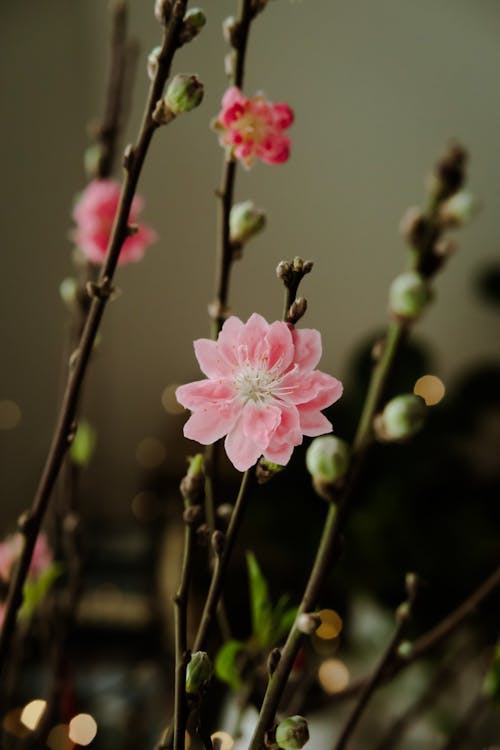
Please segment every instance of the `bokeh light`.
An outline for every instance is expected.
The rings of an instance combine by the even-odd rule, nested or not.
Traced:
[[[321,624],[316,631],[316,636],[324,640],[328,640],[337,638],[341,631],[343,626],[342,618],[333,610],[329,609],[323,609],[317,613],[321,620]]]
[[[69,728],[67,724],[58,724],[50,732],[47,741],[47,747],[51,750],[71,750],[74,748],[74,744],[69,737],[68,732]]]
[[[164,445],[159,439],[152,437],[146,437],[139,442],[136,449],[136,458],[141,467],[148,469],[152,469],[157,467],[162,464],[166,456],[166,450]]]
[[[160,499],[155,493],[148,491],[142,491],[135,495],[131,503],[132,514],[140,521],[145,523],[153,521],[160,517],[163,508]]]
[[[11,400],[0,400],[0,430],[10,430],[15,428],[21,420],[21,410],[18,404]]]
[[[423,398],[427,406],[432,406],[437,404],[444,398],[446,388],[440,378],[434,375],[424,375],[417,380],[414,386],[414,394]]]
[[[177,415],[185,414],[186,410],[183,406],[179,404],[175,396],[175,392],[178,386],[179,385],[174,383],[165,387],[162,393],[161,402],[163,407],[168,414]]]
[[[2,720],[2,728],[5,732],[18,738],[23,738],[29,735],[29,730],[21,721],[21,716],[24,708],[14,708],[5,715]]]
[[[326,693],[331,694],[337,693],[345,689],[349,682],[350,677],[348,668],[340,659],[326,659],[320,666],[318,672],[318,679],[321,686]]]
[[[232,750],[234,744],[234,740],[231,735],[226,732],[222,731],[218,731],[210,735],[214,746],[214,750]]]
[[[97,724],[94,718],[88,714],[79,714],[72,718],[69,724],[69,738],[75,743],[82,746],[90,745],[97,733]]]
[[[23,709],[20,718],[21,723],[29,729],[34,730],[36,729],[47,705],[46,700],[36,699],[27,704]]]

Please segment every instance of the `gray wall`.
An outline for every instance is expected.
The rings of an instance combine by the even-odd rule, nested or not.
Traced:
[[[234,271],[231,297],[235,311],[244,318],[254,309],[272,319],[280,316],[282,296],[273,272],[278,260],[299,254],[316,262],[315,272],[303,284],[310,305],[305,325],[321,328],[324,338],[323,368],[342,378],[350,350],[359,337],[384,324],[388,282],[404,266],[404,248],[396,229],[405,206],[421,201],[424,174],[449,137],[458,137],[471,150],[470,186],[484,204],[480,218],[460,235],[460,251],[437,282],[437,301],[418,328],[436,351],[435,371],[449,385],[458,371],[482,358],[498,358],[498,314],[475,299],[472,280],[483,263],[498,257],[499,160],[500,5],[493,0],[358,0],[354,1],[274,0],[252,29],[245,91],[263,90],[271,99],[288,101],[296,110],[291,161],[275,169],[260,165],[238,176],[237,198],[252,198],[269,212],[268,230],[250,245]],[[86,145],[85,123],[100,112],[107,55],[107,5],[101,0],[21,0],[0,3],[0,53],[2,117],[0,222],[2,229],[2,318],[0,399],[14,399],[24,415],[17,429],[0,433],[2,526],[29,504],[48,447],[58,396],[65,311],[58,297],[59,280],[71,273],[70,212],[73,194],[83,186],[82,154]],[[183,418],[166,416],[159,399],[166,384],[199,377],[190,342],[208,332],[206,305],[212,294],[215,223],[214,189],[219,179],[222,153],[207,123],[216,114],[225,82],[221,60],[226,50],[220,34],[221,19],[235,10],[235,0],[207,3],[209,22],[201,38],[181,51],[174,64],[177,71],[198,72],[207,86],[203,107],[157,134],[139,187],[147,200],[144,218],[156,227],[161,238],[142,264],[120,270],[116,279],[124,294],[106,310],[102,341],[86,389],[86,409],[99,428],[99,451],[86,484],[90,511],[130,513],[130,500],[144,480],[135,458],[136,444],[147,434],[169,441],[165,470],[179,473],[178,462],[189,446],[178,439]],[[147,86],[144,58],[160,37],[149,2],[130,0],[131,25],[142,46],[127,139],[136,133]]]

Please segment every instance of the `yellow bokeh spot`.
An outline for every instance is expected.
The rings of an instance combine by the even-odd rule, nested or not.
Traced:
[[[217,731],[210,736],[214,745],[214,750],[232,750],[234,743],[234,739],[228,733],[221,731]]]
[[[328,659],[321,663],[318,672],[318,679],[323,690],[329,694],[334,694],[340,692],[346,688],[349,682],[350,677],[348,668],[340,659]]]
[[[5,430],[14,429],[19,423],[21,419],[21,410],[17,403],[11,400],[0,400],[0,429]]]
[[[163,407],[168,414],[175,415],[185,414],[186,412],[185,408],[181,405],[180,405],[175,396],[175,392],[178,386],[177,384],[171,384],[166,386],[162,393],[161,402]]]
[[[97,723],[91,715],[87,714],[79,714],[72,719],[69,724],[69,737],[74,743],[85,746],[91,743],[97,734]]]
[[[343,624],[341,617],[333,610],[329,609],[324,609],[317,613],[321,620],[321,624],[316,631],[316,635],[323,640],[328,640],[336,638],[340,634]]]
[[[166,450],[164,445],[159,439],[152,437],[146,437],[138,443],[136,450],[136,458],[138,462],[143,468],[150,469],[155,468],[162,464],[166,456]]]
[[[29,729],[34,730],[36,729],[43,714],[46,708],[47,704],[45,700],[38,699],[30,702],[23,709],[20,718],[21,723]]]
[[[441,401],[445,394],[445,386],[439,377],[432,375],[424,375],[417,380],[414,386],[414,394],[423,398],[427,406],[431,406],[435,405]]]

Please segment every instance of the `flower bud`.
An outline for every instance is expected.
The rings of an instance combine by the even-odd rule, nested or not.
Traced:
[[[299,614],[297,618],[295,623],[297,630],[307,635],[312,635],[320,627],[321,623],[321,619],[319,615],[315,613],[306,613],[302,612],[304,613]]]
[[[210,679],[212,675],[213,671],[212,663],[207,653],[203,651],[197,651],[192,654],[186,670],[186,693],[191,694],[197,694]]]
[[[470,192],[460,191],[449,198],[441,207],[439,215],[442,223],[448,227],[453,227],[462,226],[470,222],[476,215],[478,208],[478,203],[476,199]]]
[[[397,649],[397,653],[400,658],[405,659],[409,657],[412,652],[412,646],[411,642],[407,641],[402,641],[399,645]]]
[[[431,290],[427,281],[417,271],[408,271],[395,278],[391,285],[389,293],[389,303],[390,311],[397,316],[410,320],[416,319],[423,311],[432,298]]]
[[[235,50],[231,50],[231,51],[227,53],[224,57],[224,72],[229,79],[232,79],[235,73],[236,63],[236,54]],[[217,129],[217,124],[213,126]]]
[[[183,27],[180,34],[180,44],[184,44],[190,42],[199,34],[206,23],[206,17],[204,11],[199,8],[193,8],[188,10],[183,19]]]
[[[165,105],[172,114],[176,115],[190,111],[199,106],[203,98],[204,92],[204,86],[196,75],[178,74],[172,79],[168,85],[163,101]]]
[[[350,455],[350,450],[348,444],[344,441],[332,435],[327,435],[313,439],[306,453],[306,466],[313,479],[325,483],[333,483],[345,475],[349,465]]]
[[[147,62],[147,70],[149,79],[153,80],[156,74],[158,67],[158,60],[162,47],[158,46],[151,51],[148,57]]]
[[[388,402],[376,423],[376,429],[379,438],[386,441],[406,439],[411,437],[417,433],[423,426],[426,420],[427,414],[427,408],[423,399],[419,396],[412,394],[404,394],[395,397]]]
[[[171,14],[173,4],[173,0],[155,0],[154,12],[155,16],[160,23],[165,24],[168,22]]]
[[[309,741],[309,733],[307,721],[301,716],[297,715],[280,722],[276,730],[276,741],[279,747],[283,750],[299,750]]]
[[[243,244],[263,229],[266,223],[266,216],[263,210],[257,208],[253,202],[249,200],[244,202],[236,204],[231,208],[229,221],[230,227],[230,239],[233,244]]]
[[[400,225],[400,231],[405,240],[412,246],[418,246],[424,238],[427,230],[427,223],[420,208],[418,207],[409,207],[403,216]]]
[[[284,469],[284,466],[271,462],[262,457],[258,461],[256,468],[256,476],[258,484],[264,484],[268,482],[272,479]]]
[[[181,481],[180,486],[180,490],[183,497],[187,502],[193,502],[198,496],[203,488],[204,482],[203,455],[200,453],[188,458],[189,465],[186,474]]]
[[[222,29],[223,37],[226,43],[230,45],[235,46],[235,35],[237,32],[239,25],[235,18],[233,16],[229,16],[224,19],[222,25]]]

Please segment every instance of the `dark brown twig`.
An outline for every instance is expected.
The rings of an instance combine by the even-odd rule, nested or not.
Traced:
[[[126,174],[106,258],[97,284],[101,292],[93,298],[76,354],[69,373],[66,388],[49,452],[31,510],[22,516],[19,525],[23,538],[23,545],[19,563],[10,588],[6,604],[5,618],[0,639],[0,670],[3,668],[14,632],[17,613],[22,602],[22,593],[37,537],[50,500],[51,494],[67,450],[75,431],[74,419],[85,374],[109,295],[121,248],[128,235],[128,219],[132,202],[145,158],[153,136],[158,126],[153,117],[156,104],[161,97],[172,59],[177,48],[187,0],[176,0],[169,23],[165,27],[163,40],[156,73],[150,88],[148,99],[136,144],[132,147],[127,148],[124,163]]]

